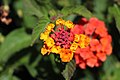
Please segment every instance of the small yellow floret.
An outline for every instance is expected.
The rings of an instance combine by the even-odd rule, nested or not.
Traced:
[[[59,53],[61,48],[59,47],[61,46],[54,46],[51,48],[51,52],[54,53],[58,54]]]
[[[80,35],[76,34],[75,35],[74,40],[75,42],[79,42],[80,39]]]
[[[74,26],[73,22],[69,20],[65,22],[65,26],[68,28],[73,28]]]
[[[44,55],[49,51],[44,47],[42,48],[41,49],[41,54]]]
[[[46,41],[48,37],[49,36],[44,33],[41,33],[40,35],[40,39],[45,41],[45,39]]]
[[[48,24],[46,29],[50,31],[56,26],[52,23],[51,23],[49,24]]]
[[[81,48],[84,48],[88,46],[90,42],[90,38],[87,36],[83,34],[80,34],[80,38],[79,45]]]
[[[52,31],[46,30],[45,31],[45,32],[40,34],[40,39],[46,41],[49,36],[49,33]]]
[[[64,20],[60,18],[61,19],[57,19],[56,21],[56,25],[64,25],[65,24],[65,20]]]
[[[75,42],[74,41],[70,47],[70,51],[71,50],[74,52],[78,47],[78,43]]]
[[[45,42],[45,43],[50,49],[53,45],[54,46],[55,43],[54,40],[50,37],[49,36]]]

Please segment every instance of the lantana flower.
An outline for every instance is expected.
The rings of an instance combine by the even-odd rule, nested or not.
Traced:
[[[68,62],[73,59],[74,54],[78,48],[83,48],[87,47],[90,43],[90,38],[84,34],[82,34],[83,32],[83,30],[79,30],[80,28],[78,26],[79,29],[78,28],[79,31],[75,33],[74,28],[75,27],[76,27],[73,23],[73,22],[69,20],[67,21],[64,20],[60,18],[61,19],[57,19],[56,22],[56,24],[50,23],[46,26],[46,30],[42,33],[40,35],[40,39],[44,41],[44,44],[42,48],[41,47],[41,52],[43,55],[53,53],[60,55],[61,61],[64,62]]]
[[[53,23],[49,23],[46,27],[45,31],[44,32],[40,34],[40,39],[44,41],[44,44],[42,48],[41,47],[41,52],[43,55],[47,54],[54,53],[60,56],[62,62],[70,62],[70,60],[75,59],[76,65],[78,65],[81,69],[85,69],[86,67],[87,66],[92,67],[96,67],[100,66],[100,64],[106,60],[107,56],[109,56],[112,52],[112,44],[111,46],[112,39],[110,35],[109,36],[108,31],[103,21],[101,21],[96,18],[90,18],[90,20],[88,20],[85,18],[81,18],[81,19],[78,24],[73,24],[73,22],[69,20],[67,21],[64,20],[60,18],[61,19],[57,19],[55,24]]]
[[[84,48],[77,48],[77,50],[76,50],[74,55],[76,63],[81,69],[85,69],[86,67],[87,66],[92,67],[96,67],[100,66],[100,64],[106,60],[107,55],[110,55],[112,52],[112,48],[111,44],[112,40],[111,36],[109,35],[106,27],[103,21],[101,21],[96,18],[91,18],[90,20],[84,19],[86,18],[82,18],[79,22],[79,24],[74,25],[78,27],[75,27],[70,31],[74,34],[82,32],[82,34],[86,34],[84,35],[89,36],[90,40],[90,44]]]

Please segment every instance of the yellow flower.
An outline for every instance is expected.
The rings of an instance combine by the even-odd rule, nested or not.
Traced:
[[[61,19],[57,19],[56,21],[56,25],[64,25],[65,21],[66,20],[64,20],[60,18]]]
[[[79,46],[82,48],[85,48],[86,46],[85,47],[85,42],[83,41],[84,42],[79,42]]]
[[[45,39],[46,41],[48,37],[49,36],[44,33],[41,33],[40,35],[40,39],[45,41]]]
[[[49,33],[52,31],[46,30],[45,32],[40,34],[40,39],[45,41],[45,39],[46,41],[49,36]]]
[[[41,54],[44,55],[49,51],[44,47],[42,48],[41,49]]]
[[[73,28],[74,26],[73,22],[69,20],[65,22],[65,26],[68,28]]]
[[[87,36],[83,34],[80,34],[79,46],[82,48],[83,48],[87,47],[90,43],[90,38]]]
[[[50,47],[54,46],[55,42],[54,41],[51,37],[48,37],[46,41],[45,40],[45,44],[49,47],[47,48],[52,48]]]
[[[74,51],[73,52],[77,49],[78,45],[78,43],[74,42],[73,42],[70,47],[70,50]]]
[[[52,23],[51,23],[49,24],[48,24],[46,29],[50,31],[56,26]]]
[[[76,34],[75,35],[74,40],[75,42],[79,42],[80,39],[80,35]]]
[[[59,53],[61,48],[59,47],[61,46],[54,46],[51,48],[51,52],[54,53],[58,54]]]

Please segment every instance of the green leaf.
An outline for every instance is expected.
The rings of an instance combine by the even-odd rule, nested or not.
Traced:
[[[22,1],[24,5],[22,6],[24,6],[23,9],[23,13],[24,13],[23,17],[25,24],[26,27],[30,28],[34,28],[34,27],[41,17],[46,16],[48,16],[49,11],[53,10],[51,9],[56,9],[52,3],[51,4],[51,0],[45,0],[43,1],[39,0],[41,1],[37,0],[22,0]]]
[[[111,75],[111,80],[119,80],[120,74],[120,63],[117,63],[116,67],[113,73],[113,75]]]
[[[29,65],[25,65],[32,77],[35,77],[37,74],[37,70],[35,69],[36,68]]]
[[[25,22],[25,27],[30,28],[34,28],[34,27],[38,21],[38,20],[35,16],[27,15],[27,14],[23,16],[24,24]]]
[[[39,18],[43,16],[42,12],[38,11],[40,10],[38,9],[34,6],[33,5],[31,2],[31,0],[24,0],[23,3],[24,7],[22,8],[25,10],[22,10],[26,13],[25,14],[30,15],[34,16],[33,15],[38,17]]]
[[[107,0],[94,0],[93,2],[94,6],[94,10],[96,13],[103,12],[104,12],[107,6],[106,2],[107,4]],[[101,5],[98,4],[102,3],[101,4]]]
[[[85,77],[82,79],[80,80],[95,80],[93,75],[92,72],[89,72],[91,71],[86,69],[84,72],[85,73]]]
[[[94,8],[93,6],[94,11],[94,15],[98,18],[104,20],[105,16],[104,18],[104,12],[106,11],[107,7],[108,3],[107,5],[108,0],[94,0],[93,2]],[[101,5],[98,4],[102,3],[101,4]]]
[[[75,6],[65,7],[61,10],[61,13],[64,14],[62,15],[66,17],[67,16],[71,14],[76,14],[84,17],[89,18],[93,17],[92,13],[89,11],[83,6],[77,6],[79,5]]]
[[[115,18],[116,24],[117,27],[120,32],[120,9],[117,5],[113,5],[115,6],[109,8],[109,14]]]
[[[31,42],[31,36],[25,33],[25,31],[22,27],[22,29],[17,29],[8,34],[6,38],[5,39],[5,40],[2,44],[0,48],[0,62],[6,62],[10,56],[11,56],[16,52],[20,50],[29,46]]]
[[[100,76],[101,80],[119,80],[120,72],[120,63],[117,61],[118,62],[114,61],[114,64],[110,63],[112,64],[107,66],[110,66],[106,68],[109,68],[105,71],[109,70],[110,67],[112,67],[112,70],[109,72],[111,73],[105,72],[105,74],[101,73],[101,78]],[[113,61],[112,60],[112,62],[113,62]]]
[[[15,68],[10,67],[12,68],[10,68],[5,71],[3,72],[5,73],[0,74],[0,80],[21,80],[19,78],[13,75],[14,69]]]
[[[56,4],[63,7],[68,6],[73,6],[77,4],[80,5],[81,1],[82,0],[57,0],[56,2],[58,3]]]
[[[55,73],[59,73],[60,72],[55,62],[55,58],[53,54],[49,54],[51,55],[49,56],[52,66],[53,69]]]
[[[105,73],[107,76],[111,75],[111,74],[114,70],[116,66],[115,66],[118,61],[116,57],[111,55],[112,56],[108,56],[107,60],[105,61],[103,65],[103,69]]]
[[[43,16],[43,14],[39,9],[39,8],[35,6],[37,6],[39,5],[34,6],[36,5],[32,5],[35,3],[35,0],[23,0],[22,2],[23,4],[23,8],[22,6],[23,10],[23,18],[25,25],[25,27],[32,28],[34,27],[37,22],[39,18]]]
[[[36,27],[34,27],[32,34],[32,41],[31,45],[33,45],[33,44],[38,37],[39,37],[40,33],[44,31],[46,26],[50,21],[51,20],[47,17],[44,17],[40,18],[40,20]]]
[[[0,80],[13,80],[13,68],[9,68],[11,69],[6,70],[4,73],[0,74]]]
[[[70,61],[70,62],[66,64],[65,70],[63,70],[62,74],[66,80],[70,80],[73,75],[75,70],[76,70],[76,65],[74,60]]]

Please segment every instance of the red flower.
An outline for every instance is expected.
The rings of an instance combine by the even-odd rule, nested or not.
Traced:
[[[90,67],[94,67],[96,65],[97,61],[97,57],[96,56],[92,56],[94,57],[89,58],[86,60],[86,64]]]
[[[97,52],[96,55],[100,61],[101,60],[103,63],[106,59],[106,54],[102,52]]]
[[[72,30],[71,28],[71,33],[76,34],[82,34],[84,31],[84,27],[80,25],[76,24]]]
[[[100,41],[102,45],[102,51],[106,53],[108,55],[110,55],[112,52],[112,45],[110,44],[112,40],[111,36],[109,35],[106,36],[100,39]]]
[[[98,19],[96,18],[91,18],[87,24],[85,26],[85,34],[88,35],[92,35],[95,30],[97,26]]]
[[[94,54],[90,51],[89,47],[85,47],[87,48],[77,48],[76,52],[75,53],[75,54],[79,54],[83,60],[85,60],[93,56]]]
[[[112,52],[112,44],[111,46],[112,39],[110,35],[108,34],[107,29],[105,26],[104,22],[99,20],[96,18],[91,18],[88,22],[87,20],[82,18],[83,19],[79,21],[82,21],[78,24],[77,24],[75,28],[73,28],[72,32],[76,34],[79,33],[80,29],[82,30],[83,34],[88,35],[91,39],[89,46],[84,48],[79,48],[79,46],[76,50],[74,55],[76,63],[81,69],[85,69],[87,67],[85,66],[93,67],[97,67],[101,65],[101,63],[105,61],[107,57],[108,54],[109,56]]]
[[[74,58],[75,56],[76,63],[81,69],[85,69],[86,67],[86,65],[84,61],[79,55],[75,55]]]
[[[99,41],[98,39],[92,39],[90,43],[90,47],[91,51],[95,51],[100,52],[100,51],[102,47],[102,46]]]

